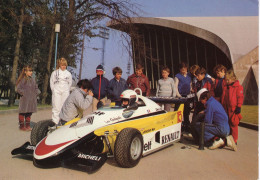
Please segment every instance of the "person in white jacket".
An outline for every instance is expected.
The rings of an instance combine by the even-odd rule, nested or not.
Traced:
[[[52,93],[52,121],[57,124],[58,124],[60,120],[59,115],[60,112],[62,107],[70,92],[70,88],[72,84],[72,77],[71,73],[67,70],[66,71],[67,65],[67,60],[64,58],[60,58],[58,61],[58,65],[56,70],[52,72],[50,80],[50,85]]]

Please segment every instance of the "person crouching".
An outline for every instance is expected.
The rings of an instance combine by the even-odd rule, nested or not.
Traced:
[[[64,103],[61,110],[60,115],[59,113],[60,120],[59,124],[62,125],[71,120],[77,117],[82,117],[83,113],[83,111],[87,109],[90,105],[92,105],[93,98],[93,94],[91,90],[92,88],[91,82],[89,80],[85,79],[81,80],[77,83],[77,85],[78,87],[73,90]]]
[[[236,151],[237,149],[236,145],[233,138],[229,133],[230,133],[230,129],[228,121],[228,117],[222,105],[215,98],[211,96],[210,92],[205,88],[202,88],[197,94],[198,100],[204,105],[206,109],[198,114],[204,113],[205,115],[204,119],[205,125],[205,129],[204,138],[205,144],[209,146],[209,149],[216,149],[225,145],[226,143],[232,150]],[[196,131],[197,135],[197,137],[199,137],[201,130],[200,122],[197,122],[194,127]],[[213,139],[213,144],[212,142]]]

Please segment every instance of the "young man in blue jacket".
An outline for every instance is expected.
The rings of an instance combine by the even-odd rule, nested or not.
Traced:
[[[92,107],[92,111],[93,111],[97,110],[97,106],[99,102],[102,102],[104,104],[106,103],[107,97],[107,90],[109,82],[109,80],[107,78],[103,77],[104,73],[104,67],[102,65],[98,65],[96,69],[96,74],[97,76],[91,80],[91,83],[93,87],[93,93],[94,95]]]
[[[205,123],[205,129],[204,138],[205,144],[206,144],[210,145],[208,149],[216,149],[225,145],[226,143],[232,150],[236,151],[237,149],[236,145],[233,138],[229,133],[230,133],[230,128],[228,122],[228,117],[222,105],[215,98],[211,96],[210,92],[205,88],[202,88],[197,94],[198,100],[204,105],[206,109],[199,113],[204,113],[205,115],[204,121]],[[198,135],[201,135],[200,121],[195,124],[195,130],[197,131]],[[213,144],[212,142],[213,139]]]
[[[122,69],[120,67],[116,67],[112,70],[114,77],[114,78],[110,80],[108,87],[108,96],[110,100],[111,98],[111,102],[115,102],[115,105],[120,106],[121,104],[121,100],[120,96],[122,92],[128,88],[127,84],[125,79],[121,78],[122,74]]]

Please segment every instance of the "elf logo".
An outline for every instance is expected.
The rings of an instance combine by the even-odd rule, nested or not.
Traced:
[[[150,150],[151,148],[151,141],[148,142],[144,144],[144,151]]]

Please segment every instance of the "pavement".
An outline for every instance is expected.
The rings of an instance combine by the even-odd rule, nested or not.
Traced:
[[[133,168],[120,168],[113,159],[109,159],[97,172],[90,174],[77,169],[70,169],[66,167],[61,167],[50,169],[43,169],[35,167],[30,156],[12,156],[10,152],[15,148],[19,147],[25,142],[30,140],[30,132],[18,131],[18,116],[17,112],[11,112],[7,113],[0,113],[0,125],[1,129],[0,134],[0,153],[0,179],[14,180],[33,179],[42,180],[46,179],[51,180],[64,179],[62,180],[75,179],[79,180],[84,179],[111,179],[115,180],[119,179],[152,180],[164,179],[168,180],[175,179],[220,179],[237,180],[248,179],[253,180],[259,178],[258,171],[258,131],[242,127],[239,127],[239,131],[238,152],[231,151],[228,147],[215,150],[210,150],[206,148],[203,150],[198,150],[198,146],[195,145],[184,135],[180,141],[164,149],[142,158],[138,165]],[[32,125],[41,120],[51,119],[51,108],[40,109],[32,115]]]

